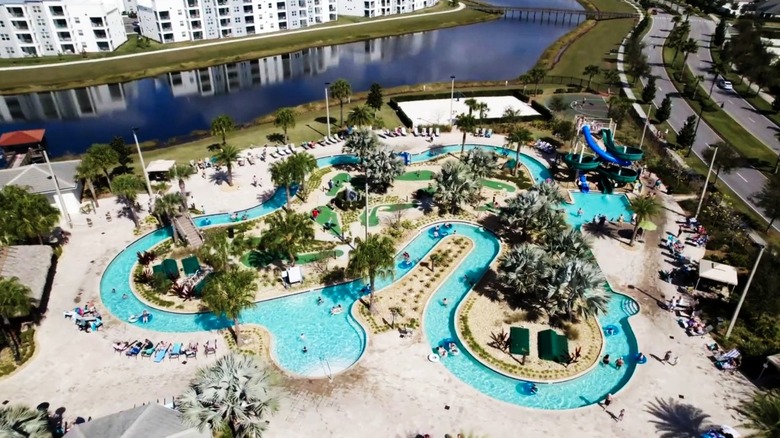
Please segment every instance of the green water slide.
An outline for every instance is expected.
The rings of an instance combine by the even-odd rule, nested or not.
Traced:
[[[614,144],[613,134],[610,129],[602,129],[602,139],[608,151],[617,158],[628,161],[637,161],[643,159],[643,151],[638,148]]]
[[[586,170],[595,170],[599,165],[598,157],[591,155],[585,155],[577,154],[569,153],[563,156],[564,163],[571,169]]]
[[[598,173],[616,182],[621,183],[632,183],[638,179],[638,173],[636,170],[629,168],[614,166],[603,166],[598,168]]]

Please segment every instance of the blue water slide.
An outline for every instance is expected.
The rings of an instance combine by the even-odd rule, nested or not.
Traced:
[[[615,157],[607,151],[599,146],[591,135],[590,126],[585,124],[582,128],[582,132],[587,145],[603,160],[608,162],[615,163],[621,166],[625,166],[626,167],[631,165],[631,162],[619,159]]]

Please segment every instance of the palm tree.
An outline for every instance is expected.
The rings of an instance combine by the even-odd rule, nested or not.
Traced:
[[[54,226],[58,223],[60,216],[60,210],[52,205],[45,195],[30,193],[27,188],[14,185],[7,185],[0,190],[0,203],[2,214],[2,221],[0,221],[0,242],[11,245],[25,243],[34,238],[43,245],[43,236],[49,234]]]
[[[736,410],[747,419],[742,426],[754,432],[751,437],[773,438],[780,436],[780,392],[776,390],[760,391],[754,394],[751,399],[742,400]]]
[[[455,119],[455,123],[460,131],[462,132],[462,141],[461,154],[463,154],[465,150],[465,145],[467,134],[472,134],[476,128],[478,123],[476,118],[470,114],[458,114]]]
[[[233,329],[237,345],[241,346],[239,319],[241,312],[254,306],[256,272],[252,270],[239,268],[234,265],[225,270],[214,273],[206,283],[203,292],[203,302],[213,312],[233,321]]]
[[[445,260],[445,258],[443,254],[439,252],[434,252],[428,256],[429,259],[431,271],[435,273],[435,266],[439,264]]]
[[[520,118],[522,115],[522,111],[518,109],[515,109],[511,107],[506,107],[503,112],[502,116],[507,123],[513,124],[520,120]]]
[[[294,128],[296,124],[296,117],[295,110],[286,106],[285,108],[279,108],[274,114],[274,126],[282,129],[284,133],[284,140],[286,144],[289,140],[288,137],[288,128]]]
[[[544,68],[538,67],[534,67],[527,73],[535,86],[534,91],[534,96],[537,92],[539,83],[546,77],[547,72]]]
[[[434,199],[444,210],[455,214],[459,209],[461,204],[465,202],[471,202],[476,198],[480,184],[466,166],[460,161],[451,160],[446,162],[442,165],[440,173],[434,177],[437,184]]]
[[[632,236],[630,243],[633,246],[641,223],[646,220],[650,220],[660,214],[662,207],[655,198],[649,197],[637,197],[632,200],[631,205],[631,209],[636,216]]]
[[[317,168],[317,163],[315,158],[309,153],[304,152],[302,153],[297,153],[288,158],[291,173],[294,181],[295,182],[301,185],[305,183],[307,175]]]
[[[498,270],[499,280],[506,288],[509,294],[516,299],[520,299],[531,305],[544,309],[548,308],[549,297],[546,290],[546,283],[553,270],[548,255],[541,247],[528,244],[513,245],[500,259]]]
[[[349,136],[343,147],[343,152],[349,154],[353,154],[357,156],[362,163],[365,158],[378,150],[381,144],[378,138],[374,132],[368,129],[358,129]]]
[[[485,118],[489,109],[489,106],[484,102],[480,102],[476,105],[475,109],[477,112],[480,121],[483,121]]]
[[[229,239],[226,228],[221,228],[205,234],[205,239],[203,245],[197,249],[197,257],[216,271],[223,271],[228,269],[231,265],[231,250],[234,246]]]
[[[464,104],[469,108],[469,115],[473,115],[474,111],[476,111],[479,104],[476,99],[472,98],[471,98],[464,100]]]
[[[277,186],[283,186],[286,191],[286,202],[288,206],[291,201],[291,187],[296,181],[293,168],[289,159],[273,162],[269,167],[269,171],[271,175],[272,182]]]
[[[684,70],[684,66],[686,65],[688,56],[692,53],[697,52],[699,48],[698,42],[694,38],[690,38],[680,46],[680,50],[683,54],[683,61],[681,70]]]
[[[30,296],[31,292],[30,288],[20,282],[17,277],[0,277],[0,320],[2,323],[2,330],[5,336],[10,339],[13,350],[15,360],[18,362],[21,358],[20,353],[20,339],[16,330],[11,323],[9,319],[29,315],[32,307],[38,302]]]
[[[113,191],[111,179],[111,172],[115,166],[119,164],[119,157],[115,150],[108,144],[94,144],[88,148],[85,155],[86,159],[91,162],[90,166],[96,166],[102,170],[107,180],[108,180],[109,190]]]
[[[570,228],[562,232],[558,231],[546,233],[543,243],[543,247],[547,253],[560,258],[569,258],[592,259],[592,255],[589,241],[582,232],[573,228]]]
[[[562,216],[558,211],[559,204],[553,202],[538,190],[531,190],[519,194],[508,200],[506,206],[500,208],[499,217],[506,230],[512,233],[519,233],[521,241],[529,240],[542,231],[549,233],[560,231],[566,226]]]
[[[52,434],[49,430],[47,413],[45,410],[35,409],[21,405],[8,405],[0,408],[0,436],[11,438],[51,438]]]
[[[83,180],[89,191],[96,207],[99,207],[98,199],[95,190],[94,183],[97,178],[101,176],[101,169],[89,155],[85,155],[79,164],[76,170],[77,174],[77,178]]]
[[[303,213],[297,213],[291,210],[279,211],[269,216],[266,220],[268,229],[262,237],[260,245],[263,249],[270,252],[287,254],[290,262],[293,267],[296,262],[297,254],[311,244],[314,239],[314,231],[313,222],[307,214]]]
[[[476,148],[469,151],[464,158],[463,161],[476,179],[480,180],[490,175],[496,166],[498,159],[495,153],[486,151],[480,148]]]
[[[136,213],[136,201],[138,192],[144,189],[144,183],[137,175],[131,174],[123,174],[116,176],[113,180],[114,192],[126,206],[133,221],[137,229],[139,226],[139,220]]]
[[[578,317],[592,317],[606,312],[609,298],[603,287],[605,279],[601,271],[592,261],[568,257],[561,260],[555,267],[549,282],[548,288],[550,295],[555,301],[552,310],[554,314],[565,314],[570,321]]]
[[[363,164],[367,175],[370,175],[370,185],[374,188],[380,188],[385,189],[393,184],[394,180],[404,172],[404,164],[400,157],[391,152],[380,150],[368,155]]]
[[[620,79],[620,75],[618,71],[613,69],[602,69],[602,75],[606,83],[610,85],[615,85],[619,83]]]
[[[208,427],[213,433],[221,431],[229,432],[229,436],[236,438],[260,438],[268,423],[263,417],[278,410],[278,399],[273,395],[276,378],[268,369],[261,365],[257,357],[236,353],[232,353],[218,359],[214,364],[199,370],[187,389],[177,400],[177,408],[182,414],[184,423],[202,431]]]
[[[232,187],[232,174],[233,164],[239,159],[240,151],[235,146],[223,144],[223,146],[220,150],[216,155],[217,162],[221,164],[226,166],[228,179],[228,184]]]
[[[353,108],[349,113],[347,119],[348,125],[360,127],[369,126],[371,125],[374,119],[374,114],[372,110],[366,105],[358,105]]]
[[[533,135],[531,131],[524,127],[520,126],[514,126],[506,137],[507,144],[511,147],[512,144],[516,145],[516,156],[515,165],[513,169],[513,174],[516,174],[520,164],[520,155],[522,146],[533,140]]]
[[[355,278],[359,277],[368,279],[369,292],[369,309],[373,309],[373,298],[375,290],[375,282],[377,278],[385,278],[393,276],[395,263],[394,259],[395,251],[394,241],[389,236],[378,234],[371,234],[364,240],[357,239],[357,243],[355,249],[350,252],[347,270],[348,275]]]
[[[543,202],[549,203],[551,208],[555,208],[566,200],[558,185],[551,181],[551,182],[544,181],[531,187],[529,190],[538,193]]]
[[[344,79],[337,79],[330,87],[329,91],[331,96],[339,101],[340,107],[340,126],[344,124],[343,108],[345,101],[351,97],[352,92],[351,85]]]
[[[168,174],[169,178],[173,179],[177,179],[184,207],[186,207],[187,194],[186,190],[185,181],[187,179],[191,176],[197,172],[194,167],[187,164],[180,164],[177,163],[169,170]]]
[[[161,197],[155,200],[152,213],[156,216],[161,224],[172,224],[174,219],[177,214],[181,213],[182,209],[182,205],[186,202],[183,198],[181,193],[175,192],[171,193],[167,193]],[[175,238],[176,233],[174,233]]]
[[[223,114],[224,115],[217,116],[211,123],[210,131],[211,135],[216,136],[218,135],[221,136],[223,146],[226,145],[226,137],[228,133],[235,130],[235,124],[233,120],[229,115]]]
[[[593,77],[599,74],[601,70],[598,65],[592,64],[585,66],[584,70],[583,71],[583,75],[588,76],[588,80],[587,89],[590,89]]]

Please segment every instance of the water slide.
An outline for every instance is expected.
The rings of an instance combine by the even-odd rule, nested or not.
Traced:
[[[613,134],[610,129],[602,129],[602,139],[608,151],[613,155],[619,159],[631,161],[640,161],[643,157],[643,151],[638,148],[614,144]]]
[[[621,166],[630,166],[632,162],[625,160],[619,159],[614,156],[606,150],[601,148],[596,142],[594,138],[592,137],[589,124],[582,127],[582,132],[587,145],[604,161],[617,164]]]

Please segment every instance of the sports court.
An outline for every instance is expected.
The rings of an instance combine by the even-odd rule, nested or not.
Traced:
[[[605,119],[609,118],[608,113],[608,106],[607,101],[604,97],[592,94],[564,94],[554,96],[561,96],[567,107],[562,116],[567,119],[572,118],[577,115],[583,115],[589,118],[596,119]],[[545,102],[545,106],[549,106],[549,102],[552,97],[549,97]]]
[[[467,98],[456,95],[455,99],[442,99],[399,102],[399,106],[411,120],[414,126],[427,125],[444,125],[449,124],[450,105],[452,105],[452,117],[469,112],[469,108],[465,103]],[[479,103],[486,103],[488,108],[484,118],[493,119],[503,117],[505,109],[510,108],[519,112],[520,116],[539,116],[538,112],[525,103],[513,96],[485,96],[473,98]]]

